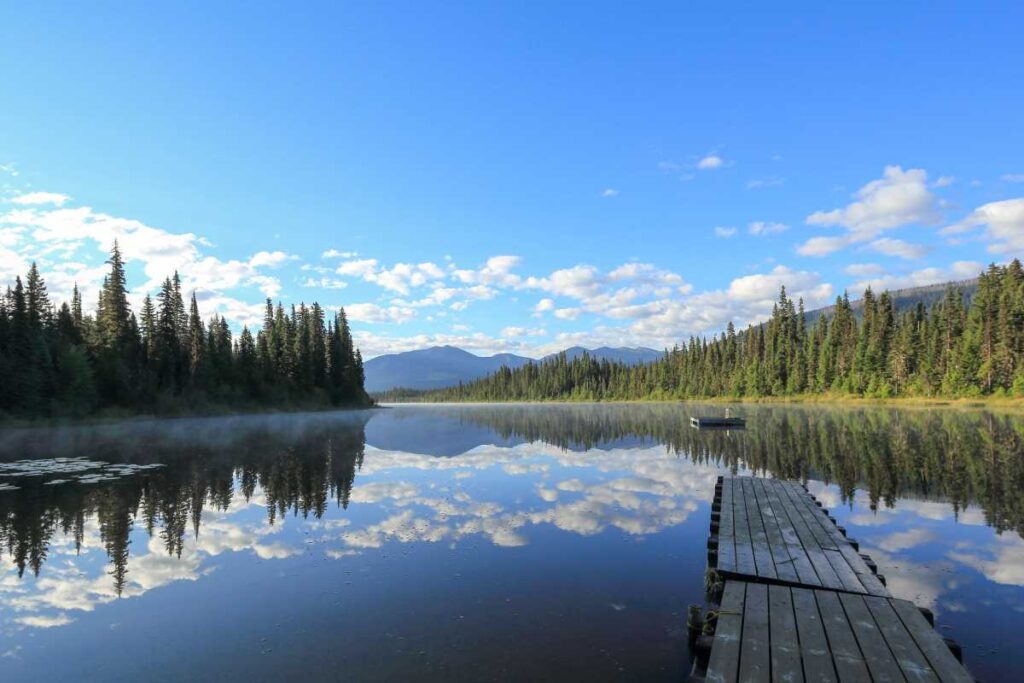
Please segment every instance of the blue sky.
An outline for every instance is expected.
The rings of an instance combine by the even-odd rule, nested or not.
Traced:
[[[1024,251],[1024,48],[1019,38],[1024,9],[1019,3],[864,3],[830,7],[656,4],[448,3],[415,2],[274,6],[195,3],[156,8],[136,5],[13,3],[0,8],[0,280],[7,282],[37,259],[58,298],[77,280],[91,295],[102,277],[103,253],[116,236],[126,249],[135,301],[177,267],[207,313],[220,312],[237,324],[258,320],[263,297],[346,306],[366,356],[444,342],[482,353],[509,351],[535,355],[576,343],[662,346],[764,317],[782,283],[814,306],[869,284],[892,288],[971,276],[987,262],[1008,260]]]

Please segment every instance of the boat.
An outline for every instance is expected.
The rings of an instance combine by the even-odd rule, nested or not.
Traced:
[[[690,420],[693,427],[700,428],[720,428],[725,427],[740,428],[745,427],[746,422],[745,418],[726,416],[722,417],[710,416],[691,416]]]

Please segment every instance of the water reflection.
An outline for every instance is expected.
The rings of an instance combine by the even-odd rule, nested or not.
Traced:
[[[34,468],[22,460],[0,468],[0,481],[9,487],[0,497],[0,531],[4,548],[20,578],[27,568],[38,577],[57,534],[65,537],[76,554],[82,552],[90,522],[109,560],[113,595],[122,595],[129,574],[130,532],[139,524],[165,555],[181,559],[186,534],[190,531],[199,538],[205,512],[225,513],[256,503],[266,510],[268,527],[287,512],[321,518],[331,501],[347,508],[357,469],[362,461],[365,441],[362,429],[369,414],[331,419],[313,417],[296,422],[278,418],[263,422],[251,419],[185,421],[168,425],[152,423],[102,429],[82,428],[50,433],[34,431],[6,434],[5,450],[35,455],[89,451],[92,460],[62,456],[41,459]],[[205,531],[217,534],[216,517],[207,521]],[[89,477],[65,478],[71,472],[89,471]]]
[[[211,610],[229,601],[219,580],[266,580],[263,590],[289,585],[262,574],[262,563],[308,577],[291,589],[295,605],[369,576],[389,577],[380,590],[398,591],[409,579],[372,563],[389,556],[431,578],[422,595],[405,598],[425,609],[483,619],[480,605],[519,588],[496,561],[517,563],[538,603],[503,615],[509,625],[544,605],[584,595],[615,615],[586,641],[603,652],[624,647],[622,618],[637,638],[629,670],[658,678],[686,670],[683,632],[676,618],[687,602],[699,601],[709,500],[718,473],[747,471],[803,479],[879,563],[894,592],[944,614],[946,626],[976,630],[979,642],[1001,642],[1022,630],[997,632],[980,617],[989,603],[1024,611],[1024,544],[1020,536],[1024,488],[1023,423],[1016,417],[971,411],[747,407],[748,429],[742,432],[701,431],[688,426],[689,408],[677,406],[420,406],[354,413],[150,422],[59,430],[19,430],[0,433],[0,531],[6,570],[0,577],[0,623],[11,644],[0,661],[31,661],[25,633],[50,634],[73,628],[123,598],[139,598],[165,586],[219,586],[204,593]],[[398,620],[377,632],[372,647],[382,648],[401,623],[424,624],[395,607],[372,606]],[[975,672],[1005,673],[1012,660],[986,650],[975,656]],[[462,563],[456,588],[434,575],[452,559]],[[327,644],[307,654],[311,666],[340,647]],[[491,572],[475,599],[469,573]],[[438,671],[463,671],[447,651]],[[574,605],[583,630],[597,617]],[[594,653],[577,653],[576,673],[581,661],[598,668]],[[507,595],[489,609],[494,620],[510,603]],[[460,654],[463,668],[484,656],[469,650]],[[424,644],[407,665],[443,646]],[[530,678],[530,664],[519,662],[508,671]],[[568,637],[583,638],[560,616]],[[481,635],[454,630],[464,641]],[[478,631],[498,633],[492,622]],[[563,572],[576,582],[562,587]],[[644,617],[635,609],[649,599]]]
[[[633,448],[648,444],[663,444],[673,453],[684,455],[696,463],[710,463],[804,481],[811,479],[838,484],[841,502],[851,502],[857,489],[868,491],[871,508],[892,507],[900,497],[917,496],[940,500],[953,506],[954,515],[975,502],[985,512],[985,522],[999,531],[1020,530],[1024,520],[1024,421],[1018,416],[977,411],[881,408],[839,409],[778,407],[747,407],[748,425],[745,431],[695,430],[683,418],[695,409],[665,404],[623,407],[614,405],[582,406],[572,405],[543,409],[533,406],[492,406],[472,410],[440,409],[450,419],[488,427],[507,440],[540,441],[566,449],[580,451],[612,447]]]

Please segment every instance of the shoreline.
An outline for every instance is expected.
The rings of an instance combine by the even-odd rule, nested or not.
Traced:
[[[210,419],[234,417],[265,417],[305,413],[352,412],[366,410],[380,409],[381,405],[376,402],[366,405],[336,406],[316,407],[297,406],[293,408],[270,408],[247,410],[212,410],[167,414],[145,413],[120,415],[116,414],[97,415],[79,418],[60,417],[56,418],[18,419],[0,419],[0,432],[9,430],[101,426],[125,423],[198,419]]]
[[[727,406],[761,405],[766,406],[877,407],[882,408],[984,410],[1015,413],[1024,413],[1024,397],[947,398],[919,397],[875,398],[851,396],[817,395],[747,398],[721,397],[678,399],[623,399],[619,400],[581,399],[503,400],[479,401],[403,401],[375,402],[369,405],[347,406],[275,408],[247,410],[213,410],[164,414],[111,414],[77,418],[12,419],[0,421],[0,431],[39,428],[56,428],[109,425],[113,424],[188,419],[273,416],[306,413],[348,412],[387,409],[399,406],[544,405],[617,405],[671,404],[676,405],[698,404]]]
[[[709,404],[726,406],[733,405],[764,405],[797,406],[804,405],[858,407],[930,408],[1015,411],[1024,412],[1024,397],[947,398],[931,397],[912,397],[874,398],[851,396],[813,395],[801,396],[746,398],[722,397],[676,399],[672,398],[646,399],[567,399],[432,401],[386,401],[378,404],[384,406],[447,405],[490,405],[601,404]]]

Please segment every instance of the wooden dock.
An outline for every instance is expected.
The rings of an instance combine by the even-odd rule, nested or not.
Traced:
[[[852,593],[735,581],[726,581],[705,679],[711,681],[940,681],[969,683],[973,680],[916,606],[905,600]]]
[[[757,581],[764,580],[786,584],[846,591],[879,596],[889,596],[883,577],[879,578],[858,551],[857,543],[849,541],[828,515],[804,489],[794,482],[751,477],[728,477],[723,480],[712,509],[718,511],[717,536],[712,522],[712,546],[718,545],[716,561],[712,566],[725,577]]]
[[[857,546],[801,485],[788,481],[750,477],[721,477],[716,489],[709,546],[709,592],[713,606],[702,626],[691,681],[733,682],[802,681],[868,682],[877,681],[974,681],[952,650],[956,646],[933,629],[930,613],[908,601],[892,598],[871,559],[859,554]]]

